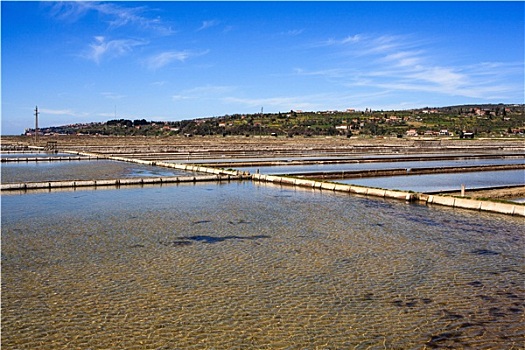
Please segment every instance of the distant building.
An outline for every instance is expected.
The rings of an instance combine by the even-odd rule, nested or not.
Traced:
[[[411,129],[406,132],[406,136],[411,137],[419,136],[418,135],[418,134],[416,130],[415,129]]]

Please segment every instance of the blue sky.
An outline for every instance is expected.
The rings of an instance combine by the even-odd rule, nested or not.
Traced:
[[[33,109],[39,105],[39,126],[47,126],[107,120],[116,118],[171,121],[229,114],[287,111],[292,110],[403,109],[473,103],[524,103],[524,2],[177,2],[37,2],[1,1],[2,134],[19,134],[34,124]]]

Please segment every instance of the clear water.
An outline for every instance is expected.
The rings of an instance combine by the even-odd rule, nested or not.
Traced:
[[[392,349],[457,348],[494,349],[519,349],[524,345],[525,275],[523,218],[414,204],[248,182],[233,182],[225,184],[178,185],[2,195],[2,349]]]

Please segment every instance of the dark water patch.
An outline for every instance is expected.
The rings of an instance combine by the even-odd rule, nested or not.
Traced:
[[[484,295],[478,295],[476,296],[483,300],[488,301],[496,301],[496,299],[490,296]]]
[[[493,317],[505,317],[507,314],[503,312],[500,308],[496,307],[493,307],[489,309],[489,315]]]
[[[505,267],[500,270],[501,273],[509,273],[509,272],[521,274],[521,271],[518,270],[512,267]]]
[[[424,304],[428,304],[432,303],[432,299],[428,298],[422,298],[421,300]]]
[[[142,244],[133,244],[135,245],[131,245],[130,248],[142,248],[146,247]]]
[[[478,324],[470,322],[463,322],[465,323],[461,323],[458,327],[460,329],[469,328],[477,326],[480,326],[480,324]]]
[[[520,308],[513,307],[509,307],[508,310],[509,311],[513,313],[522,313],[524,310]]]
[[[503,292],[501,291],[496,293],[499,295],[501,295],[506,297],[510,299],[518,299],[523,300],[525,299],[521,297],[514,293],[510,292]]]
[[[395,300],[392,302],[395,306],[402,307],[404,306],[404,304],[402,300]]]
[[[159,244],[169,247],[176,247],[187,246],[192,244],[192,242],[188,241],[174,240],[176,241],[159,241]]]
[[[474,287],[482,287],[483,285],[483,283],[479,281],[472,281],[474,282],[469,282],[466,284]]]
[[[413,308],[418,304],[418,300],[414,299],[411,299],[407,301],[403,301],[398,299],[399,300],[395,300],[392,302],[395,306],[400,307],[404,307]]]
[[[442,318],[450,320],[454,320],[463,319],[464,317],[463,315],[454,313],[449,311],[445,309],[443,309],[442,311],[441,309],[442,317]]]
[[[195,225],[209,223],[213,222],[210,220],[200,220],[198,221],[193,221],[192,224]]]
[[[462,335],[462,332],[456,331],[452,331],[448,332],[444,332],[437,335],[435,335],[431,336],[431,338],[427,343],[428,346],[432,348],[439,348],[443,347],[448,348],[456,348],[453,346],[447,346],[442,343],[449,343],[450,341],[455,342],[459,339],[458,338]]]
[[[218,237],[214,236],[204,235],[196,235],[192,236],[186,236],[180,237],[181,240],[186,241],[202,242],[212,244],[222,242],[229,240],[256,240],[263,239],[271,237],[267,235],[245,236],[237,236],[235,235]]]
[[[364,293],[363,300],[368,301],[374,300],[374,294],[372,293],[366,293],[365,295]]]
[[[435,227],[442,226],[442,223],[439,222],[435,220],[433,220],[427,217],[414,217],[406,216],[407,220],[410,221],[427,226]]]
[[[232,225],[247,224],[251,224],[251,222],[243,220],[244,219],[241,219],[236,222],[232,221],[228,221],[228,223]]]
[[[415,307],[418,303],[418,301],[416,300],[411,300],[413,301],[409,301],[405,303],[405,306],[410,307],[410,308]]]
[[[290,195],[274,195],[273,198],[291,198],[294,196]]]
[[[472,250],[470,253],[483,256],[493,256],[498,255],[501,253],[492,250],[484,249],[475,249],[477,250]]]

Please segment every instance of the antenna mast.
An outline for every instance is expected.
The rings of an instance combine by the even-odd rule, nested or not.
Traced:
[[[35,110],[35,142],[38,142],[38,135],[39,131],[38,126],[38,117],[39,111],[38,113],[38,108],[36,105]]]

